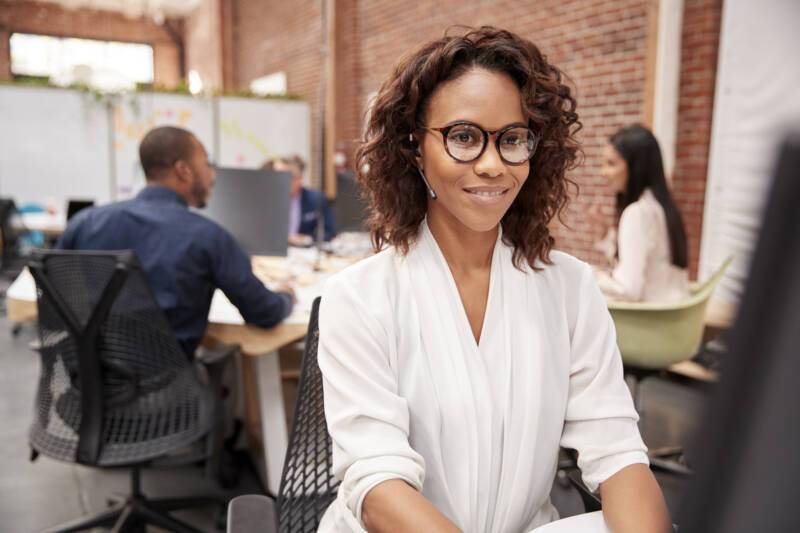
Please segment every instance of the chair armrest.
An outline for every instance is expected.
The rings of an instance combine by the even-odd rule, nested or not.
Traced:
[[[213,347],[202,347],[197,350],[195,356],[197,361],[207,367],[211,367],[222,363],[226,363],[228,359],[234,355],[240,348],[238,344],[219,344]]]
[[[277,525],[275,507],[275,502],[267,496],[254,494],[237,496],[231,500],[228,506],[227,525],[227,533],[250,533],[254,532],[267,533],[277,533]]]
[[[567,472],[567,476],[570,482],[578,492],[583,502],[585,511],[587,513],[601,510],[602,504],[598,496],[590,491],[585,485],[582,480],[580,471],[576,469]]]

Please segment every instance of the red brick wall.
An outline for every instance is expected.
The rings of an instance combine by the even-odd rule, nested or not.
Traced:
[[[280,71],[286,72],[288,91],[304,98],[311,104],[312,132],[312,159],[309,163],[309,171],[314,183],[318,183],[317,173],[321,145],[320,132],[319,78],[323,65],[320,52],[321,42],[321,0],[297,0],[290,2],[283,0],[235,0],[232,11],[234,43],[233,58],[235,69],[233,77],[237,89],[247,89],[252,80],[265,75]]]
[[[609,135],[622,126],[645,121],[645,93],[649,0],[543,0],[533,3],[502,0],[441,0],[437,2],[408,2],[397,0],[337,0],[337,101],[336,146],[352,157],[361,129],[368,96],[377,89],[401,54],[423,41],[438,37],[452,24],[478,25],[491,24],[512,30],[535,41],[547,56],[570,76],[576,89],[579,113],[584,126],[580,135],[585,155],[584,163],[570,175],[580,188],[564,218],[569,228],[553,223],[558,247],[594,263],[602,263],[601,254],[592,248],[604,229],[590,223],[583,214],[590,204],[600,203],[610,225],[613,221],[613,200],[599,174],[601,151]],[[245,89],[252,79],[281,69],[287,72],[289,90],[307,98],[312,108],[313,153],[318,158],[320,121],[318,94],[321,63],[320,46],[320,1],[301,0],[290,5],[276,0],[231,0],[234,5],[234,79],[237,86]],[[685,10],[678,138],[679,149],[674,181],[677,200],[686,218],[692,268],[696,270],[702,215],[721,4],[721,0],[686,0]]]
[[[10,32],[4,27],[0,25],[0,80],[5,79],[11,79],[10,58]],[[2,7],[1,3],[0,7]]]
[[[711,130],[721,18],[722,0],[685,0],[683,25],[679,103],[679,117],[676,144],[676,162],[673,177],[673,191],[686,223],[689,240],[689,255],[692,277],[696,276],[699,256]]]
[[[180,80],[180,67],[178,47],[163,28],[147,18],[129,19],[120,14],[85,9],[77,10],[66,10],[54,4],[0,0],[0,38],[3,42],[0,46],[0,77],[10,77],[8,38],[12,32],[30,33],[68,37],[79,37],[93,39],[143,43],[152,45],[154,50],[154,80],[157,85],[173,86]],[[178,29],[182,34],[182,27],[178,23]]]
[[[203,81],[204,89],[213,90],[223,88],[222,63],[222,33],[220,0],[202,0],[200,4],[184,21],[185,28],[186,74],[191,70],[197,71]]]

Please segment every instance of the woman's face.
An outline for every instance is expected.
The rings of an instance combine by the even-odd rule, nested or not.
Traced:
[[[428,218],[446,220],[474,231],[483,232],[496,228],[516,197],[528,177],[530,165],[528,161],[520,165],[508,165],[500,157],[495,144],[495,137],[491,136],[483,154],[476,160],[466,163],[456,161],[446,152],[441,132],[424,130],[421,134],[418,162],[437,196],[436,200],[428,200]],[[439,85],[432,94],[426,112],[425,127],[440,128],[461,121],[473,122],[488,131],[499,130],[511,124],[527,125],[527,119],[523,111],[520,90],[507,74],[493,72],[480,68],[473,68],[457,78]]]
[[[627,163],[613,146],[610,142],[605,147],[603,151],[603,163],[601,169],[601,173],[608,183],[614,193],[620,193],[624,192],[627,186],[628,178],[628,172]]]

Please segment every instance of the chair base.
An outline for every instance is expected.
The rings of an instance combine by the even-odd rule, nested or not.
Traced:
[[[113,498],[110,502],[108,508],[91,516],[85,517],[48,529],[43,533],[66,533],[82,531],[100,527],[109,528],[112,533],[144,533],[148,524],[176,533],[202,533],[202,531],[186,523],[171,516],[168,512],[198,507],[219,506],[218,526],[224,527],[227,502],[223,498],[213,497],[170,498],[149,499],[139,492],[140,474],[138,467],[131,471],[132,494],[124,499]]]
[[[109,528],[113,533],[135,533],[144,532],[147,525],[151,525],[177,533],[202,533],[202,531],[169,515],[166,511],[211,505],[225,505],[221,502],[212,498],[198,498],[192,499],[158,500],[130,499],[121,504],[116,504],[90,517],[84,517],[72,522],[46,530],[47,533],[65,533],[83,531],[99,527]]]
[[[693,471],[682,461],[683,453],[683,447],[679,446],[672,446],[648,450],[648,458],[653,469],[689,477]],[[642,397],[641,386],[643,381],[648,377],[661,373],[661,370],[653,369],[645,369],[626,367],[625,374],[633,378],[631,389],[635,409],[642,417]]]

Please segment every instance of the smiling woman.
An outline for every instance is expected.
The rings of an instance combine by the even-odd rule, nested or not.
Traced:
[[[580,128],[574,99],[561,71],[549,62],[532,42],[520,39],[512,40],[507,32],[479,30],[463,37],[445,37],[426,44],[403,58],[381,88],[375,100],[363,145],[357,154],[358,168],[369,168],[359,176],[372,204],[371,223],[373,242],[377,248],[390,244],[406,251],[427,211],[424,165],[420,166],[420,153],[435,134],[440,150],[456,142],[456,137],[477,133],[473,130],[454,129],[442,147],[442,127],[464,121],[490,131],[515,123],[527,129],[529,148],[527,159],[511,163],[520,165],[512,174],[525,177],[509,199],[503,220],[504,237],[514,245],[514,262],[519,266],[524,259],[532,268],[537,257],[546,261],[553,243],[546,224],[566,206],[568,181],[564,173],[576,163],[579,146],[574,136]],[[487,117],[483,123],[475,119],[478,103],[490,103],[494,109],[482,109]],[[504,123],[495,112],[500,110],[514,118]],[[491,98],[480,92],[484,88],[493,92]],[[483,131],[483,147],[491,145]],[[505,78],[499,86],[492,82],[497,78]],[[495,134],[495,150],[501,150]],[[470,70],[468,79],[459,79]],[[466,113],[462,116],[455,116],[461,109]],[[533,179],[524,186],[528,174]],[[441,116],[430,116],[433,109]],[[453,157],[453,149],[445,150]],[[518,194],[521,199],[511,203]]]
[[[580,127],[570,89],[534,44],[507,31],[486,27],[430,42],[403,58],[378,93],[358,157],[359,179],[371,205],[371,230],[374,247],[386,249],[331,278],[322,297],[318,359],[323,376],[326,417],[332,439],[334,473],[342,480],[337,498],[324,516],[319,531],[527,532],[558,517],[548,498],[560,446],[577,449],[585,484],[603,493],[605,517],[615,532],[666,532],[669,524],[661,492],[650,474],[630,395],[622,379],[622,367],[611,318],[588,265],[555,250],[547,225],[567,203],[567,170],[575,163],[578,150],[574,135]]]

